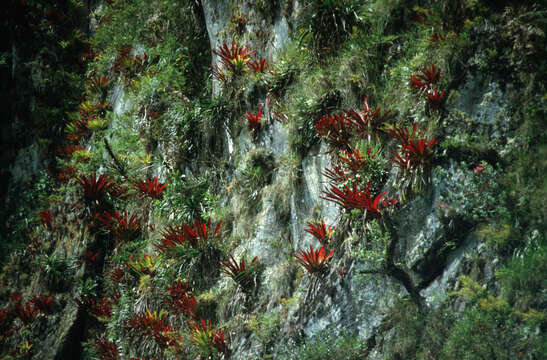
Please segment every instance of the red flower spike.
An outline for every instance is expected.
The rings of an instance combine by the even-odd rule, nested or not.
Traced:
[[[325,250],[323,245],[319,250],[315,251],[311,245],[309,252],[301,250],[298,254],[293,255],[298,263],[302,265],[310,274],[314,274],[323,272],[329,259],[333,256],[334,251],[332,250],[327,254]]]
[[[266,61],[261,56],[260,58],[257,62],[257,60],[248,62],[247,65],[256,73],[264,73],[266,69],[267,65]]]
[[[251,272],[253,271],[253,267],[257,262],[257,256],[254,257],[249,265],[246,264],[244,256],[242,257],[239,264],[237,262],[234,258],[230,253],[228,261],[221,261],[220,263],[222,266],[221,271],[230,277],[238,284],[243,288],[248,288],[251,284]]]
[[[434,111],[439,111],[441,102],[444,96],[445,92],[446,91],[443,91],[439,93],[437,88],[434,88],[432,92],[431,90],[426,93],[427,101],[428,103]]]
[[[30,301],[34,306],[35,308],[36,309],[45,314],[49,314],[52,312],[54,304],[55,304],[55,296],[51,295],[46,296],[40,293],[39,296],[33,296]]]
[[[332,237],[334,231],[334,227],[329,226],[327,227],[323,219],[320,223],[315,223],[307,222],[308,228],[304,231],[315,237],[323,246],[327,246],[328,242]]]
[[[115,183],[114,183],[113,179],[104,174],[100,175],[97,179],[96,172],[95,172],[87,178],[83,175],[76,179],[82,187],[84,191],[84,197],[88,202],[97,201],[101,199],[105,196],[107,192],[112,189]]]
[[[159,183],[159,178],[155,177],[151,180],[144,181],[142,180],[138,181],[134,186],[141,191],[142,194],[140,196],[141,198],[145,195],[153,199],[157,199],[161,197],[162,194],[165,189],[166,184]]]

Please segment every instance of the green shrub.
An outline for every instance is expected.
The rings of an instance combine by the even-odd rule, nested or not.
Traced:
[[[502,285],[502,292],[505,298],[518,309],[524,311],[531,307],[539,309],[544,308],[547,304],[547,294],[544,293],[547,286],[547,254],[547,242],[543,236],[536,234],[539,238],[535,242],[516,252],[510,262],[497,273]]]
[[[330,360],[334,359],[341,360],[356,360],[365,358],[366,344],[363,340],[352,334],[344,330],[337,334],[330,331],[326,330],[319,333],[310,339],[307,339],[302,345],[296,345],[290,340],[287,346],[280,353],[276,355],[275,359],[286,360]]]

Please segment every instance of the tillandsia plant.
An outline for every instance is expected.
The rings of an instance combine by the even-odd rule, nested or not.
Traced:
[[[252,288],[253,282],[253,274],[256,270],[258,264],[256,255],[249,264],[246,260],[244,256],[242,256],[239,263],[235,260],[232,254],[229,254],[229,259],[226,261],[221,261],[220,264],[222,265],[221,270],[223,272],[234,280],[244,291],[248,291]]]
[[[131,255],[128,262],[123,262],[122,264],[130,269],[140,276],[144,275],[155,276],[157,267],[157,262],[158,258],[154,256],[150,256],[144,253],[141,257],[133,258]]]
[[[387,192],[378,195],[373,197],[370,192],[371,185],[371,181],[369,180],[366,187],[362,190],[359,189],[356,182],[353,182],[351,189],[347,184],[341,189],[331,183],[329,190],[323,190],[324,196],[321,196],[322,199],[336,203],[350,213],[354,208],[364,212],[364,217],[372,219],[381,217],[381,206],[385,207],[390,205],[394,205],[398,202],[394,199],[388,199],[382,200]]]
[[[162,194],[165,189],[166,184],[159,183],[159,178],[155,177],[151,180],[141,180],[137,182],[134,186],[141,192],[140,197],[147,196],[153,199],[157,199],[161,197]]]
[[[352,109],[348,110],[343,110],[352,123],[359,136],[363,138],[367,138],[369,143],[373,134],[377,141],[379,138],[378,134],[382,125],[386,122],[392,110],[388,110],[381,114],[381,107],[379,106],[375,109],[371,108],[368,103],[368,97],[365,96],[361,105],[360,111],[356,111]]]
[[[110,79],[108,77],[104,76],[95,76],[88,79],[87,86],[90,91],[94,91],[100,94],[102,94],[107,91],[111,83]]]
[[[224,333],[218,331],[213,328],[210,320],[207,322],[202,319],[198,322],[192,322],[191,325],[192,342],[198,346],[200,353],[203,358],[207,358],[218,355],[220,353],[226,354],[228,350],[224,336]]]
[[[169,302],[173,311],[177,314],[182,314],[191,318],[196,319],[197,317],[197,302],[195,298],[191,292],[191,286],[189,282],[185,282],[181,280],[176,280],[167,290],[169,294],[168,302]]]
[[[35,319],[39,312],[39,308],[38,310],[35,306],[34,307],[31,301],[28,301],[24,306],[20,304],[21,303],[16,304],[14,312],[16,317],[20,319],[22,323],[26,325],[30,323]]]
[[[267,65],[266,60],[261,57],[259,58],[261,59],[253,61],[250,61],[246,64],[256,73],[264,73],[267,67]]]
[[[331,151],[340,150],[350,150],[349,142],[354,133],[353,124],[351,120],[343,113],[339,114],[335,114],[323,116],[316,122],[315,127],[317,133],[328,141]]]
[[[254,53],[253,51],[249,51],[249,47],[247,46],[243,47],[243,46],[236,42],[232,42],[231,47],[230,47],[224,42],[217,50],[213,50],[213,53],[219,56],[221,62],[224,66],[225,69],[229,69],[231,72],[235,74],[243,72],[246,68],[246,64],[250,61],[251,57]]]
[[[51,227],[52,220],[52,216],[51,211],[47,210],[43,210],[39,212],[39,217],[42,224],[45,228]]]
[[[398,151],[392,151],[393,157],[389,158],[393,162],[402,170],[401,177],[403,181],[402,188],[402,195],[404,196],[409,187],[415,190],[420,190],[423,185],[429,182],[430,179],[431,161],[433,154],[432,148],[438,143],[434,138],[423,137],[424,131],[417,131],[417,123],[414,123],[412,130],[406,128],[394,126],[390,131],[389,135],[398,141]]]
[[[310,250],[308,251],[301,250],[296,254],[293,255],[298,263],[302,265],[310,274],[322,275],[325,271],[327,267],[327,263],[329,259],[333,256],[334,252],[333,250],[327,253],[323,245],[319,250],[314,250],[310,244]]]
[[[438,83],[441,79],[441,68],[431,64],[430,68],[421,68],[420,70],[421,74],[416,74],[411,76],[410,81],[410,85],[413,90],[421,93],[431,89],[432,85]]]
[[[168,229],[162,233],[163,237],[156,246],[161,252],[165,252],[182,245],[186,246],[188,245],[195,249],[201,249],[207,246],[209,238],[214,238],[219,237],[222,223],[218,222],[213,230],[211,222],[211,218],[209,218],[208,223],[204,224],[200,223],[198,219],[194,219],[194,225],[193,227],[185,223],[178,225],[169,225]]]
[[[142,228],[142,219],[134,214],[130,216],[126,210],[122,214],[106,212],[98,216],[98,220],[115,238],[118,245],[120,244],[129,242],[135,240],[140,235]]]
[[[253,114],[249,112],[247,112],[246,119],[247,119],[247,123],[253,139],[256,137],[256,133],[259,131],[261,124],[261,119],[263,114],[262,111],[263,107],[261,106],[257,106],[257,114]]]
[[[174,330],[172,326],[168,324],[168,313],[164,310],[160,310],[160,312],[154,311],[148,311],[140,313],[135,313],[124,326],[134,331],[138,331],[142,334],[153,338],[160,347],[164,349],[171,346],[178,347],[181,339],[179,334]]]
[[[436,87],[431,90],[429,90],[425,93],[427,102],[431,108],[433,110],[438,112],[440,109],[441,103],[444,97],[445,93],[445,91],[440,92],[439,93],[437,88]]]
[[[51,314],[55,305],[55,296],[53,295],[45,295],[41,293],[38,295],[34,295],[30,300],[30,301],[34,306],[34,308],[41,312],[45,314]]]
[[[108,321],[111,315],[112,311],[112,305],[114,304],[114,300],[104,297],[98,302],[91,296],[82,295],[78,298],[77,296],[74,300],[78,306],[80,308],[87,311],[101,321]]]
[[[104,337],[97,339],[95,346],[101,360],[119,360],[120,358],[118,350],[115,344]]]
[[[323,219],[321,222],[315,223],[307,222],[308,228],[304,231],[315,237],[323,246],[327,246],[332,237],[334,233],[334,227],[330,226],[327,227]]]
[[[103,199],[104,196],[114,187],[115,183],[113,179],[105,174],[101,174],[98,178],[95,172],[88,177],[82,175],[76,179],[81,186],[84,192],[84,199],[89,202],[96,202]]]

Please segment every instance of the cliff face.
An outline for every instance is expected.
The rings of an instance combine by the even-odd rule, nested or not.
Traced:
[[[545,347],[545,310],[544,157],[544,100],[545,10],[538,4],[523,6],[509,1],[503,6],[482,2],[426,2],[350,1],[201,1],[120,1],[107,2],[91,10],[91,38],[83,100],[62,122],[66,124],[53,179],[40,196],[49,200],[35,205],[34,211],[44,210],[28,227],[30,245],[12,253],[1,275],[5,298],[0,319],[0,343],[4,358],[29,356],[36,359],[92,358],[381,359],[539,358]],[[31,295],[53,294],[52,306]]]

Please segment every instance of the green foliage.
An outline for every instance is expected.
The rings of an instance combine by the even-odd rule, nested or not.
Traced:
[[[389,232],[383,230],[377,220],[373,220],[366,223],[365,234],[353,250],[351,256],[357,259],[368,267],[374,269],[379,269],[384,265],[385,255],[390,238]],[[361,213],[358,216],[361,221],[362,219]]]
[[[547,294],[544,293],[547,286],[547,279],[545,275],[547,272],[547,243],[543,235],[536,233],[535,239],[522,249],[519,249],[508,264],[497,273],[502,285],[502,292],[505,298],[518,309],[524,311],[530,307],[539,309],[544,308],[547,303]]]
[[[0,217],[6,222],[1,225],[7,227],[7,231],[0,231],[0,260],[4,259],[14,250],[23,247],[28,241],[28,236],[36,222],[38,212],[47,205],[47,198],[53,190],[51,177],[46,171],[42,171],[29,189],[25,191],[24,184],[10,184],[7,195],[8,203],[16,208],[10,208],[10,206],[2,207]]]
[[[62,291],[66,289],[73,277],[76,269],[76,264],[70,259],[54,255],[45,256],[42,262],[42,268],[46,276],[47,285],[51,290],[58,291]]]
[[[161,215],[166,217],[174,223],[182,221],[192,224],[195,218],[206,222],[208,212],[215,204],[215,198],[209,191],[210,184],[209,180],[203,177],[195,178],[197,177],[187,178],[178,171],[174,171],[170,177],[170,181],[168,181],[162,199],[158,200],[155,211]]]
[[[366,345],[364,341],[351,333],[345,331],[335,334],[331,331],[326,330],[319,333],[310,339],[306,340],[303,344],[294,346],[290,340],[288,345],[277,355],[276,359],[291,360],[329,360],[333,359],[346,360],[355,360],[364,358],[366,349]]]
[[[478,164],[471,170],[466,163],[462,162],[460,164],[453,167],[452,172],[439,168],[437,169],[437,173],[434,177],[434,182],[438,184],[441,183],[449,184],[449,186],[445,186],[441,194],[438,209],[442,216],[460,216],[465,220],[472,223],[492,219],[505,220],[509,220],[509,212],[505,206],[506,194],[498,180],[500,177],[501,169],[497,169],[485,162]]]
[[[276,339],[281,328],[282,324],[279,311],[270,312],[256,315],[252,314],[247,322],[247,326],[256,336],[259,340],[262,345],[264,353],[267,353],[269,347],[273,344]]]
[[[302,41],[308,43],[309,48],[321,59],[326,54],[335,52],[338,48],[349,36],[353,31],[355,26],[358,22],[357,11],[360,5],[360,1],[350,0],[315,0],[307,3],[303,10],[300,20],[300,37]]]
[[[275,166],[275,161],[272,153],[259,150],[252,150],[248,155],[245,161],[245,165],[238,174],[237,185],[241,192],[245,194],[246,197],[252,200],[256,200],[259,199],[259,195],[264,186],[271,183]]]

